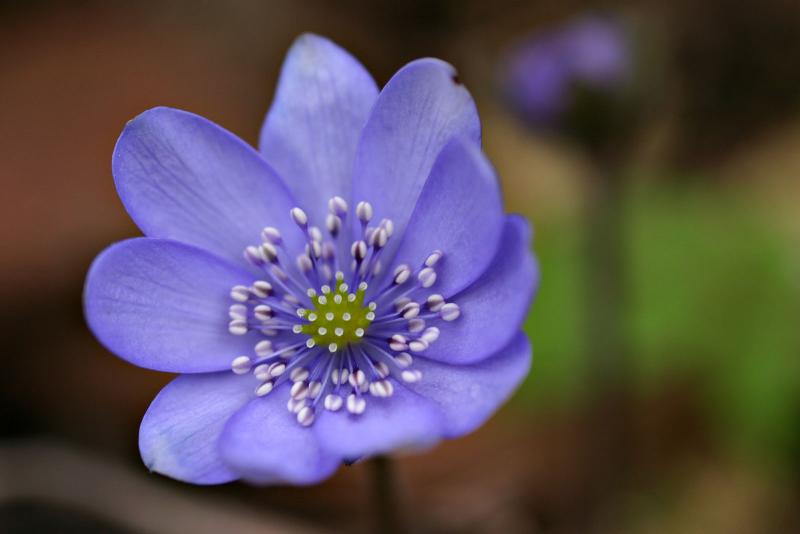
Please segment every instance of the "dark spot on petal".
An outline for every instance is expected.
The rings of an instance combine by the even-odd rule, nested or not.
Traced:
[[[451,77],[452,82],[457,85],[462,85],[462,83],[459,76],[457,72],[454,72]]]

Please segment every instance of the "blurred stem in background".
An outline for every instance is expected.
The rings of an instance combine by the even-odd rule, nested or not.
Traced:
[[[625,188],[624,164],[619,157],[604,154],[593,157],[593,174],[590,178],[584,209],[583,265],[585,269],[584,294],[584,346],[586,362],[584,379],[587,423],[582,427],[586,430],[585,449],[586,501],[583,506],[588,521],[595,515],[594,507],[600,504],[609,489],[624,490],[628,478],[632,411],[631,412],[630,348],[625,329],[628,285],[627,280],[627,245],[625,237]]]
[[[407,531],[401,520],[399,496],[399,491],[395,474],[395,467],[391,458],[387,456],[378,456],[370,460],[370,472],[372,479],[371,495],[374,514],[372,532],[379,532],[385,534],[396,534]]]

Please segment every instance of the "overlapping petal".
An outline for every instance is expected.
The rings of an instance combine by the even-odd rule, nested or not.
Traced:
[[[444,259],[435,266],[438,276],[435,288],[440,294],[451,295],[468,285],[484,272],[494,257],[503,229],[504,217],[499,185],[494,171],[478,146],[466,139],[456,138],[447,144],[439,155],[421,193],[396,256],[396,264],[405,263],[416,269],[430,253],[437,249],[444,252]]]
[[[340,464],[339,458],[323,450],[317,441],[314,432],[298,423],[294,414],[287,410],[286,405],[289,389],[287,385],[278,388],[265,397],[253,399],[233,416],[226,425],[219,443],[220,454],[231,470],[240,474],[243,479],[260,484],[290,483],[297,485],[313,484],[330,476]]]
[[[305,238],[292,225],[287,213],[297,203],[275,172],[253,149],[231,133],[205,119],[190,113],[168,108],[154,108],[140,115],[128,123],[117,143],[113,158],[113,172],[119,195],[132,218],[147,236],[173,239],[198,246],[236,262],[243,263],[242,253],[246,246],[258,241],[261,229],[268,225],[278,227],[293,250],[299,249]]]
[[[445,436],[449,438],[457,437],[473,431],[483,424],[507,399],[527,375],[531,362],[531,347],[525,334],[519,331],[509,344],[485,360],[471,365],[449,365],[418,357],[415,361],[415,368],[422,372],[423,379],[411,386],[414,391],[436,403],[444,416],[442,420]]]
[[[230,470],[222,461],[218,452],[218,440],[229,417],[252,398],[254,385],[252,377],[235,375],[231,373],[213,373],[215,374],[182,375],[167,385],[152,402],[141,423],[139,439],[140,452],[143,460],[150,470],[187,482],[198,484],[218,484],[238,479],[239,475]]]
[[[255,341],[250,335],[234,336],[229,333],[227,311],[230,289],[236,284],[248,284],[253,280],[247,272],[209,253],[192,246],[168,240],[144,238],[135,238],[113,245],[101,253],[94,261],[87,276],[84,297],[86,319],[94,334],[108,349],[124,359],[139,366],[162,371],[192,373],[229,369],[232,358],[240,354],[250,354]]]
[[[468,91],[458,81],[454,68],[445,62],[434,59],[422,59],[411,62],[396,73],[382,90],[362,133],[355,159],[352,200],[357,201],[366,200],[372,203],[377,217],[390,219],[394,222],[396,235],[402,235],[424,184],[440,151],[451,138],[460,136],[480,144],[480,123],[475,105]],[[390,241],[390,253],[396,245]]]
[[[325,450],[345,460],[352,461],[360,458],[402,449],[418,449],[430,446],[441,439],[442,423],[441,413],[434,403],[398,384],[394,389],[394,395],[389,398],[365,397],[367,405],[365,410],[362,414],[355,416],[343,410],[336,412],[327,412],[320,414],[313,426],[313,432]]]
[[[461,307],[461,317],[443,327],[445,332],[425,353],[425,357],[451,364],[466,364],[479,361],[494,353],[497,348],[504,346],[515,336],[526,315],[538,283],[538,267],[530,251],[530,231],[527,221],[517,216],[509,216],[506,220],[502,240],[494,260],[481,278],[451,299]]]
[[[260,152],[284,179],[288,187],[317,225],[323,225],[328,200],[335,195],[350,199],[353,164],[359,137],[378,94],[377,86],[370,75],[353,56],[327,39],[307,33],[298,38],[289,50],[282,69],[276,95],[261,131]]]

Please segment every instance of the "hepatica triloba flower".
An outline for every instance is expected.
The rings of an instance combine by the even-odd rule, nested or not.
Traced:
[[[148,468],[181,480],[208,485],[241,479],[257,483],[311,484],[330,476],[340,464],[400,449],[417,449],[470,432],[482,424],[514,390],[530,368],[530,346],[520,330],[537,282],[537,267],[529,251],[530,231],[523,218],[504,215],[496,176],[479,147],[479,121],[474,103],[449,64],[433,59],[417,60],[401,68],[380,92],[369,74],[352,56],[324,38],[306,34],[296,41],[285,60],[275,99],[264,123],[258,152],[222,128],[194,114],[167,108],[150,109],[127,124],[113,152],[113,174],[122,203],[146,236],[111,245],[94,260],[85,287],[85,312],[90,327],[103,344],[126,361],[151,369],[181,374],[154,399],[141,424],[139,446]]]

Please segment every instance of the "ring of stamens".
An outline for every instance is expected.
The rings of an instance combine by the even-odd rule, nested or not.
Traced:
[[[242,355],[232,359],[231,368],[237,374],[251,373],[259,380],[254,395],[266,396],[283,383],[291,382],[287,407],[304,427],[311,425],[319,408],[334,412],[344,409],[355,417],[365,411],[368,397],[392,397],[395,383],[414,383],[422,378],[421,372],[413,368],[413,353],[422,353],[439,338],[441,325],[458,318],[461,312],[459,307],[433,291],[437,278],[436,265],[443,257],[442,251],[434,251],[415,269],[403,264],[381,282],[381,255],[393,232],[393,223],[385,218],[376,226],[369,225],[374,211],[368,202],[359,202],[354,212],[361,229],[361,236],[349,245],[341,240],[348,232],[346,202],[338,196],[329,201],[329,213],[326,219],[327,239],[319,228],[309,226],[306,214],[299,208],[292,208],[290,216],[306,238],[305,251],[297,257],[294,266],[285,261],[288,253],[279,230],[269,227],[262,230],[262,245],[246,247],[244,258],[264,272],[264,279],[253,282],[251,286],[235,286],[231,291],[229,332],[237,336],[256,331],[262,337],[254,346],[254,356]]]

